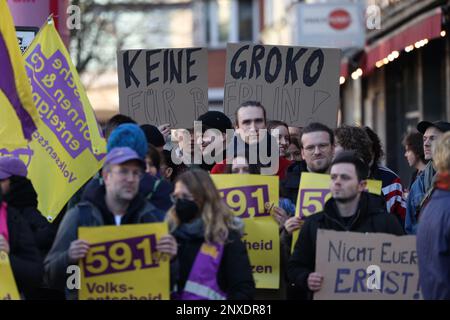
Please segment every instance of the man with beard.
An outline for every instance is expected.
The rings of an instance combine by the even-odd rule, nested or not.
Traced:
[[[104,184],[92,194],[88,194],[86,199],[67,212],[60,225],[53,245],[44,262],[46,283],[52,288],[66,292],[66,299],[77,299],[77,290],[70,290],[66,288],[67,266],[77,264],[79,260],[85,258],[90,249],[90,243],[77,237],[78,227],[83,226],[95,227],[99,226],[150,223],[158,222],[156,208],[144,199],[139,192],[139,181],[144,173],[145,163],[139,155],[132,149],[128,147],[117,147],[108,152],[102,172]],[[177,255],[177,245],[174,237],[170,235],[164,235],[158,242],[156,246],[157,251],[168,254],[172,259]],[[171,265],[172,272],[175,272],[176,265]]]
[[[384,199],[380,196],[365,192],[369,170],[367,165],[351,151],[343,151],[333,160],[330,173],[331,177],[330,187],[333,197],[325,203],[324,210],[307,218],[303,226],[288,265],[288,277],[298,290],[311,299],[312,294],[320,291],[325,276],[315,271],[316,249],[316,238],[318,229],[367,233],[384,233],[396,235],[403,235],[403,228],[394,215],[387,214]]]

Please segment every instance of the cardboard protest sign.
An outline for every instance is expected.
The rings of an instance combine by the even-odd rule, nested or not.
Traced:
[[[79,300],[169,300],[169,258],[161,259],[160,255],[156,250],[156,243],[162,236],[168,233],[167,223],[150,223],[148,224],[141,224],[117,226],[89,227],[79,227],[78,232],[78,238],[89,242],[91,246],[86,258],[81,260],[80,267],[82,276]]]
[[[208,111],[207,48],[181,48],[179,49],[127,50],[118,52],[119,102],[120,113],[131,117],[140,124],[157,124],[170,123],[172,128],[188,128],[193,127],[193,122],[200,115]]]
[[[318,300],[329,299],[339,300],[350,299],[363,299],[367,300],[384,299],[403,300],[422,299],[419,286],[419,279],[416,248],[416,236],[396,236],[378,233],[367,234],[351,232],[339,232],[319,229],[317,235],[316,262],[316,271],[322,274],[324,278],[321,290],[314,294],[314,299]]]
[[[32,97],[41,120],[36,130],[32,135],[32,140],[27,147],[14,150],[10,153],[20,157],[28,167],[28,177],[32,182],[38,196],[38,209],[49,221],[53,221],[64,206],[77,190],[101,168],[106,151],[106,143],[95,117],[94,112],[69,55],[52,21],[45,24],[24,55],[28,77],[32,87]]]
[[[330,189],[331,176],[327,174],[321,174],[305,172],[301,174],[301,178],[297,200],[295,216],[301,217],[303,219],[315,213],[322,211],[325,204],[332,196]],[[381,193],[382,182],[378,180],[367,180],[367,191],[374,194],[380,195]],[[293,232],[291,251],[293,252],[296,241],[301,230],[297,230]]]
[[[221,195],[236,217],[243,219],[245,226],[245,233],[243,240],[248,252],[253,274],[257,288],[279,289],[280,267],[280,242],[278,229],[278,225],[265,205],[278,205],[278,177],[270,176],[228,174],[210,175],[221,194]]]
[[[281,120],[292,126],[298,126],[303,127],[312,122],[321,122],[333,128],[337,126],[337,116],[339,101],[340,49],[334,49],[243,44],[227,44],[227,51],[226,75],[224,92],[224,112],[234,121],[236,111],[240,104],[249,100],[260,101],[266,110],[268,119]]]
[[[20,300],[20,297],[15,281],[12,271],[9,258],[7,253],[3,251],[0,251],[0,300]]]

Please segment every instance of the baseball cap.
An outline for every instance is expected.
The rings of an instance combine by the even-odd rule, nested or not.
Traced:
[[[26,177],[27,175],[27,168],[23,162],[18,158],[14,157],[0,157],[0,180],[7,179],[12,176],[19,176]]]
[[[140,126],[140,127],[144,133],[147,139],[148,143],[156,147],[161,147],[165,145],[165,141],[164,137],[157,127],[153,125],[147,124],[145,124]]]
[[[444,132],[450,131],[450,124],[449,122],[441,121],[430,122],[428,121],[422,121],[417,124],[417,129],[420,133],[424,134],[426,130],[430,127],[435,127],[441,131]]]
[[[128,147],[116,147],[107,153],[105,161],[105,165],[118,164],[120,164],[133,160],[137,161],[144,170],[146,166],[146,164],[145,163],[139,155],[132,149]]]

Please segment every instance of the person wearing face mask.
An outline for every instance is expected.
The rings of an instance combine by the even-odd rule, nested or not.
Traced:
[[[172,298],[182,300],[245,300],[254,298],[255,286],[246,247],[241,240],[243,223],[232,215],[231,211],[222,200],[212,180],[206,171],[195,169],[182,173],[177,179],[173,196],[174,206],[168,211],[167,218],[171,231],[178,243],[178,252],[177,257],[179,268],[176,286]]]

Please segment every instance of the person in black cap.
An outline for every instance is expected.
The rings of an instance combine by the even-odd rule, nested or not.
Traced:
[[[232,122],[224,113],[217,111],[208,111],[200,116],[196,121],[201,121],[205,130],[203,135],[201,148],[204,160],[201,168],[210,171],[217,162],[208,163],[212,161],[205,161],[209,157],[216,158],[216,156],[221,155],[220,160],[221,161],[225,159],[226,149],[226,130],[233,130]],[[209,129],[217,129],[215,130],[207,130]],[[220,131],[220,133],[216,131]]]
[[[430,160],[424,170],[416,179],[412,186],[407,199],[406,208],[405,230],[409,234],[416,234],[417,227],[419,216],[423,203],[423,199],[425,199],[428,192],[432,189],[436,172],[433,162],[432,155],[433,146],[435,143],[445,132],[450,131],[450,123],[443,121],[437,121],[433,122],[425,121],[420,121],[417,126],[418,131],[423,134],[423,144],[425,159],[426,161]]]
[[[77,231],[79,226],[94,226],[151,223],[159,221],[155,215],[156,208],[142,197],[139,192],[139,182],[145,170],[145,161],[132,149],[128,147],[117,147],[108,152],[102,172],[104,184],[82,202],[67,212],[62,221],[51,249],[44,262],[45,272],[45,280],[52,288],[63,291],[66,289],[66,295],[67,299],[76,299],[77,291],[66,288],[67,266],[75,264],[81,259],[85,257],[90,249],[89,242],[77,238]],[[174,237],[170,235],[164,235],[155,246],[158,251],[169,255],[174,258],[177,252],[177,244]]]
[[[140,126],[146,137],[149,144],[153,146],[161,153],[165,144],[165,140],[163,135],[157,127],[149,124],[145,124]]]

